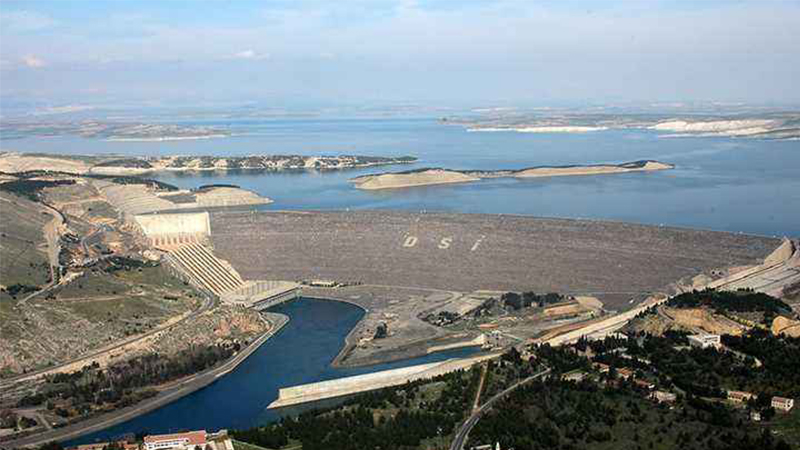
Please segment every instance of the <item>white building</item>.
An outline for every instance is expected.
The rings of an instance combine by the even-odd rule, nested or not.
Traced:
[[[655,391],[651,394],[651,398],[655,400],[660,403],[666,402],[667,403],[674,403],[677,399],[676,394],[670,392],[660,391]]]
[[[731,401],[737,403],[744,403],[749,401],[755,398],[755,394],[749,392],[739,391],[727,391],[727,398]]]
[[[688,336],[689,344],[695,347],[705,348],[712,347],[719,348],[721,345],[721,339],[720,335],[712,334],[699,334]]]
[[[790,411],[794,405],[794,399],[787,398],[775,396],[773,397],[771,402],[771,406],[777,410],[780,410],[786,412]]]
[[[182,433],[146,436],[144,439],[144,446],[145,450],[158,450],[169,449],[192,450],[205,448],[207,441],[205,429],[198,431]]]

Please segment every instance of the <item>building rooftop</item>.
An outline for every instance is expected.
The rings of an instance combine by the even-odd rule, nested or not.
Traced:
[[[198,430],[200,431],[195,431],[180,433],[157,435],[151,435],[144,437],[144,444],[165,441],[169,441],[179,439],[187,439],[189,445],[198,445],[205,444],[207,434],[205,430]]]

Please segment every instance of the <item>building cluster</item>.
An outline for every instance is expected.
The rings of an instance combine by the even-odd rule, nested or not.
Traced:
[[[234,450],[233,442],[226,430],[221,430],[215,433],[209,433],[205,430],[198,430],[178,433],[145,436],[141,443],[125,441],[103,442],[81,445],[68,448],[68,450],[101,450],[114,446],[123,450]]]
[[[655,384],[643,379],[637,378],[634,371],[625,367],[615,369],[618,380],[624,380],[633,383],[639,390],[648,393],[648,398],[658,403],[676,403],[677,395],[672,392],[657,390]],[[718,335],[695,335],[688,337],[693,345],[703,348],[713,347],[720,348],[721,344]],[[726,399],[732,403],[745,405],[757,398],[756,394],[750,392],[729,390]],[[777,396],[771,398],[771,407],[780,412],[788,413],[794,408],[794,399]],[[575,371],[562,375],[564,381],[582,381],[587,374],[581,371]],[[593,361],[592,366],[593,370],[600,374],[608,374],[612,368],[607,364]],[[752,410],[750,416],[752,421],[761,421],[761,411]],[[613,383],[616,381],[610,380],[605,383]]]

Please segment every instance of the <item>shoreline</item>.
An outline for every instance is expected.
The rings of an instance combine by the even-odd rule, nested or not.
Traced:
[[[7,446],[11,448],[37,446],[48,442],[57,441],[61,442],[78,438],[130,420],[164,406],[201,389],[213,383],[234,370],[260,347],[272,337],[281,331],[290,320],[287,315],[276,313],[268,313],[277,319],[274,327],[260,336],[232,358],[221,365],[167,384],[156,396],[137,404],[89,418],[67,426],[0,442],[0,448]]]
[[[535,166],[518,169],[498,170],[460,170],[441,168],[425,168],[402,172],[387,172],[371,174],[356,177],[348,180],[355,188],[365,190],[385,190],[447,184],[468,183],[489,179],[508,178],[520,179],[569,176],[589,176],[618,174],[636,172],[651,172],[675,169],[674,165],[653,160],[642,160],[617,164],[568,165],[558,166]]]
[[[348,354],[352,351],[356,344],[351,342],[351,338],[364,320],[369,312],[369,309],[361,305],[350,300],[318,296],[308,296],[307,298],[323,301],[330,301],[346,303],[357,307],[363,311],[363,315],[347,334],[344,339],[344,343],[339,351],[329,364],[334,368],[341,368],[358,367],[342,364],[342,360],[346,358]],[[301,287],[301,297],[303,297]]]
[[[116,170],[96,170],[98,167],[92,167],[85,173],[90,174],[116,176],[122,176],[127,175],[132,176],[152,174],[177,173],[210,172],[218,172],[225,173],[237,171],[259,171],[267,173],[280,172],[293,172],[302,173],[312,171],[331,171],[364,169],[362,168],[400,164],[413,164],[418,161],[400,161],[396,162],[367,163],[354,165],[315,167],[290,167],[286,168],[274,167],[160,167],[143,169],[119,168]],[[105,168],[102,165],[100,169]]]
[[[330,367],[340,369],[366,367],[412,359],[446,351],[455,350],[472,347],[481,347],[472,340],[460,341],[439,346],[426,347],[420,346],[417,351],[412,351],[406,354],[395,356],[397,357],[369,358],[355,364],[343,362],[357,345],[352,338],[358,329],[361,323],[366,319],[369,309],[351,300],[319,296],[303,297],[323,301],[330,301],[346,303],[357,307],[364,311],[364,315],[352,328],[344,339],[344,344],[337,354],[330,363]],[[421,342],[415,342],[405,348],[412,348]],[[428,342],[432,340],[425,340],[424,342]]]
[[[205,173],[217,171],[221,173],[232,171],[253,171],[272,172],[295,171],[299,173],[310,171],[327,171],[359,169],[370,167],[400,164],[415,164],[419,158],[412,156],[375,156],[342,154],[338,155],[298,155],[259,154],[226,156],[182,155],[148,156],[144,155],[104,154],[82,154],[68,155],[1,149],[0,154],[0,172],[12,175],[34,170],[57,172],[74,175],[137,176],[162,173]]]

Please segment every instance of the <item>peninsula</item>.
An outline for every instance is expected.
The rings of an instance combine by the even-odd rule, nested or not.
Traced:
[[[370,190],[404,188],[431,185],[471,182],[489,178],[529,178],[563,176],[596,175],[648,171],[655,171],[673,169],[674,165],[650,160],[642,160],[618,164],[576,165],[556,166],[542,166],[532,167],[515,170],[493,170],[489,171],[469,170],[458,170],[438,168],[426,168],[394,173],[383,173],[366,175],[354,178],[350,180],[359,189]]]
[[[32,170],[43,170],[83,174],[122,175],[138,175],[163,171],[180,172],[242,170],[279,171],[284,170],[333,170],[359,168],[382,165],[414,163],[418,158],[411,156],[390,157],[353,155],[319,156],[289,155],[210,156],[185,155],[148,157],[140,156],[97,156],[75,155],[56,155],[29,153],[0,152],[0,171],[7,173],[14,173]]]
[[[714,137],[745,138],[769,140],[795,140],[800,138],[800,115],[795,111],[784,112],[738,111],[725,114],[678,111],[668,114],[662,112],[631,112],[621,113],[599,112],[567,109],[558,111],[529,111],[501,112],[493,111],[475,116],[441,118],[441,123],[463,126],[469,132],[561,133],[568,134],[626,130],[648,130],[656,132],[663,137]]]

